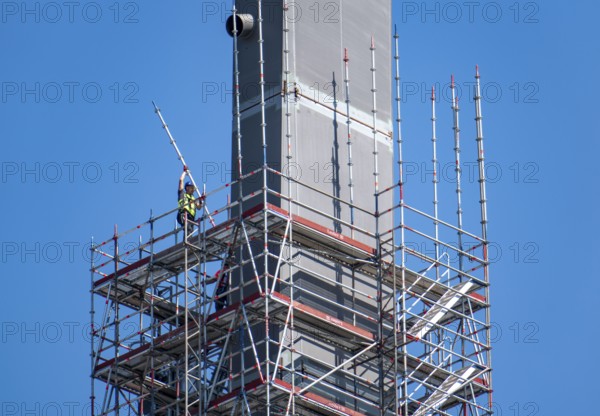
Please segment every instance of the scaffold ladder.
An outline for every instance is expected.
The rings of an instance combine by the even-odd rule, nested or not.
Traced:
[[[448,376],[442,383],[422,404],[413,414],[413,416],[422,416],[434,414],[434,408],[438,408],[452,395],[462,388],[466,386],[469,382],[475,378],[480,371],[475,365],[465,367]]]
[[[475,285],[473,282],[466,281],[450,288],[444,293],[437,303],[434,304],[408,331],[409,336],[416,339],[421,339],[435,327],[442,319]]]

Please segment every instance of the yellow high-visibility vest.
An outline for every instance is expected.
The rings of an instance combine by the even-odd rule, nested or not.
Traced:
[[[180,212],[187,211],[188,211],[191,216],[195,218],[196,210],[196,204],[194,196],[186,193],[184,193],[184,198],[183,198],[179,200],[179,204]]]

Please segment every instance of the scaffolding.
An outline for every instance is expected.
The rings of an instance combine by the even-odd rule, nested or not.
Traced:
[[[481,232],[464,230],[461,179],[459,108],[452,79],[452,109],[458,221],[440,218],[438,211],[437,144],[435,98],[432,93],[432,122],[434,206],[432,212],[412,205],[406,189],[400,109],[401,104],[398,37],[395,33],[396,175],[393,185],[380,190],[379,182],[375,42],[371,38],[373,111],[373,210],[369,210],[343,198],[330,194],[268,164],[267,154],[261,1],[258,2],[261,134],[263,165],[248,173],[242,169],[237,32],[237,12],[234,7],[232,20],[235,94],[234,112],[237,170],[234,180],[204,194],[206,205],[220,208],[202,213],[193,227],[172,226],[177,207],[121,233],[115,228],[111,238],[91,245],[91,406],[95,415],[182,415],[492,415],[492,403],[488,239],[480,77],[478,68],[474,93]],[[292,109],[299,95],[289,77],[287,26],[284,22],[284,81],[281,93],[288,161],[293,159]],[[352,215],[350,222],[294,198],[302,190],[319,195]],[[343,55],[346,112],[336,109],[347,124],[347,146],[352,149],[351,125],[360,121],[351,119],[347,50]],[[364,228],[354,221],[355,214],[370,218],[374,229]],[[418,248],[415,240],[434,245],[434,253]],[[288,186],[278,190],[269,185],[274,177]],[[118,249],[137,235],[137,244],[128,250]],[[347,164],[352,192],[352,151]],[[259,189],[245,193],[247,183],[260,184]],[[394,201],[390,208],[379,203],[386,198]],[[313,354],[311,345],[318,345],[323,354]]]

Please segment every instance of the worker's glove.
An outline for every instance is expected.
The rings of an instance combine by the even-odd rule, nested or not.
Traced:
[[[183,167],[183,171],[186,172],[188,171],[188,168],[185,164]]]

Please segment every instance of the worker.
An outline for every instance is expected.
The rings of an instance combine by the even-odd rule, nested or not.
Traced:
[[[228,265],[223,270],[219,270],[216,275],[217,279],[217,288],[215,294],[215,310],[219,311],[225,307],[226,307],[228,303],[226,295],[224,296],[228,289],[229,285],[229,280]]]
[[[228,305],[227,295],[223,296],[229,289],[230,269],[230,265],[233,261],[233,251],[230,249],[227,254],[227,258],[226,258],[222,269],[217,272],[215,276],[217,279],[217,286],[215,294],[215,308],[217,312],[222,309]]]
[[[188,173],[187,166],[184,166],[184,170],[179,179],[178,194],[179,211],[177,217],[177,221],[181,226],[185,226],[187,215],[187,232],[189,236],[194,230],[194,226],[196,211],[202,209],[204,196],[203,195],[198,198],[194,198],[194,194],[195,188],[192,182],[189,181],[184,184],[185,177]]]

